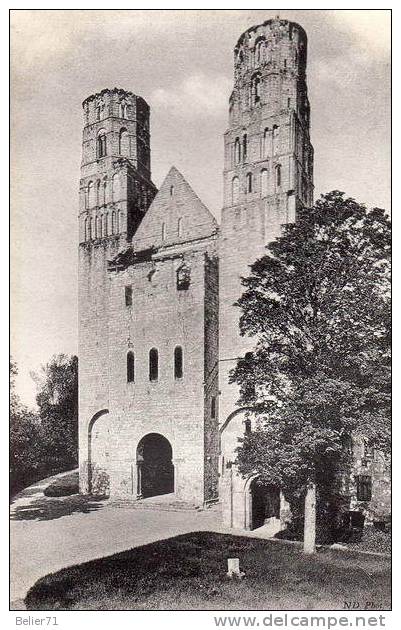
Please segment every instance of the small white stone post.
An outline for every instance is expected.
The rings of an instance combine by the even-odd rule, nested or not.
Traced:
[[[239,562],[239,558],[228,558],[228,569],[227,576],[231,578],[240,578],[245,574],[241,572],[240,573]]]

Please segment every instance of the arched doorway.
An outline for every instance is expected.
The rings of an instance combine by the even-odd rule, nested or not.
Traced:
[[[254,478],[250,485],[251,505],[251,518],[250,529],[254,530],[266,525],[269,529],[275,530],[275,534],[280,528],[280,490],[277,486],[270,484],[264,484],[260,483],[259,478]]]
[[[108,453],[110,437],[110,430],[109,426],[110,418],[108,409],[102,409],[93,416],[88,425],[88,451],[86,484],[82,485],[89,494],[104,496],[109,496],[110,490],[110,481],[108,469]]]
[[[137,494],[138,498],[144,498],[166,494],[174,492],[174,467],[172,463],[172,448],[170,443],[162,434],[150,433],[142,438],[138,445],[136,457],[137,465]]]

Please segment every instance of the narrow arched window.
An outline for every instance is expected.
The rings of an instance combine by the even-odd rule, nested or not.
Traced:
[[[183,351],[181,346],[177,346],[174,351],[174,375],[175,379],[179,379],[183,377]]]
[[[104,221],[103,234],[105,237],[108,236],[109,225],[108,224],[109,220],[109,216],[108,213],[105,213],[104,216]]]
[[[239,196],[239,181],[238,177],[234,177],[232,180],[231,188],[232,187],[231,193],[232,199],[232,204],[234,204],[238,202]]]
[[[253,178],[252,173],[248,173],[246,176],[246,189],[247,193],[251,193],[253,188]]]
[[[130,153],[129,148],[129,136],[128,132],[126,128],[122,128],[120,131],[119,138],[119,154],[126,157],[129,157]]]
[[[89,240],[89,222],[88,218],[85,218],[84,225],[84,239],[85,241]]]
[[[234,160],[235,164],[238,164],[240,162],[241,156],[241,147],[239,138],[237,138],[235,139],[234,150]]]
[[[167,233],[166,229],[166,225],[163,221],[162,226],[162,241],[165,241],[166,237],[166,233]]]
[[[120,233],[121,229],[122,231],[123,219],[123,215],[121,211],[119,210],[117,213],[117,222],[116,229],[117,233]]]
[[[127,354],[127,382],[134,382],[135,380],[135,359],[134,354],[131,350]]]
[[[97,158],[101,158],[107,155],[106,135],[104,132],[100,132],[97,139]]]
[[[174,194],[174,187],[172,184],[170,187],[170,196],[171,198]]]
[[[275,176],[276,186],[277,188],[281,187],[281,165],[277,165],[275,169],[275,173],[276,177]]]
[[[273,125],[272,132],[272,153],[273,155],[277,153],[278,144],[277,140],[279,135],[279,128],[277,125]]]
[[[271,147],[271,139],[269,127],[264,130],[263,141],[263,152],[262,157],[266,157],[269,155]]]
[[[179,216],[177,229],[178,233],[178,237],[180,237],[182,236],[183,220],[181,216],[180,218]]]
[[[99,121],[100,119],[101,113],[101,109],[100,107],[96,107],[96,120]]]
[[[247,134],[244,134],[243,137],[243,161],[246,161],[247,155]]]
[[[268,174],[267,169],[262,169],[260,179],[261,198],[262,197],[266,197],[268,193]]]
[[[149,379],[150,381],[154,381],[158,380],[158,352],[156,348],[152,348],[149,353]]]
[[[123,103],[121,103],[120,106],[120,117],[122,118],[126,118],[126,110],[127,112],[126,105]]]
[[[261,78],[259,74],[257,74],[252,78],[251,85],[251,98],[252,104],[256,104],[260,102],[260,94],[261,82]]]
[[[93,220],[94,219],[90,218],[89,223],[89,237],[90,241],[92,239],[93,231]]]
[[[255,55],[256,63],[261,64],[264,60],[265,41],[261,40],[257,43],[256,48],[256,50]]]

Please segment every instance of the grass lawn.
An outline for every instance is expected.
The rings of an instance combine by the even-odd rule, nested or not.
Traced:
[[[381,610],[390,608],[390,559],[332,550],[321,550],[312,557],[303,555],[298,545],[209,532],[195,532],[150,544],[121,553],[65,569],[40,579],[28,592],[25,601],[28,610],[80,609],[84,610],[189,609],[265,610],[280,609],[343,609],[346,601],[359,602],[360,610],[367,608]],[[241,581],[226,578],[228,557],[238,557],[245,576]]]

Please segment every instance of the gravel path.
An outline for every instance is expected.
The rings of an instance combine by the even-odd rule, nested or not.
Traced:
[[[28,590],[40,577],[68,566],[91,560],[151,542],[184,533],[203,530],[222,531],[220,525],[220,515],[216,509],[203,511],[168,511],[156,509],[134,509],[128,506],[115,507],[104,501],[78,495],[60,498],[45,497],[42,490],[56,478],[70,473],[64,473],[35,484],[21,492],[11,503],[11,528],[10,599],[12,609],[23,610],[23,600]]]

